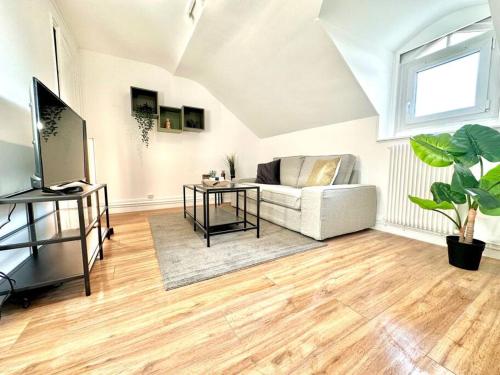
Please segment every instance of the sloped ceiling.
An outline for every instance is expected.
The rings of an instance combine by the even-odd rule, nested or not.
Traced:
[[[321,10],[320,18],[326,22],[335,25],[335,29],[341,29],[353,37],[375,43],[378,47],[393,51],[397,50],[407,41],[425,27],[437,21],[448,14],[463,8],[484,4],[488,4],[488,0],[379,0],[375,1],[369,0],[324,0]]]
[[[177,74],[197,81],[206,87],[258,136],[263,137],[375,115],[376,112],[333,43],[315,20],[319,14],[321,0],[281,0],[223,1],[205,0],[203,13],[195,29],[187,16],[188,1],[174,0],[55,0],[82,48],[159,65]]]
[[[489,16],[488,0],[380,0],[376,1],[362,0],[323,0],[319,17],[323,27],[341,53],[358,81],[378,112],[382,124],[390,120],[390,101],[393,91],[393,68],[398,52],[402,49],[409,50],[449,32]],[[440,22],[440,27],[435,26]]]
[[[188,0],[53,0],[64,16],[65,20],[70,26],[81,48],[153,64],[164,68],[172,72],[176,68],[195,25],[187,15]]]
[[[195,24],[187,15],[188,0],[54,0],[60,9],[82,48],[154,64],[163,67],[173,73],[197,81],[203,85],[250,128],[259,138],[376,115],[383,115],[391,76],[390,54],[422,28],[458,8],[487,2],[487,0],[268,0],[197,0],[205,8]],[[352,41],[363,41],[346,53],[346,46],[351,49]],[[497,9],[499,0],[490,0],[491,7]]]
[[[203,84],[259,136],[263,137],[375,115],[375,110],[349,69],[342,56],[316,20],[322,2],[318,0],[254,0],[250,1],[207,1],[202,15],[177,69],[176,74],[194,79]]]

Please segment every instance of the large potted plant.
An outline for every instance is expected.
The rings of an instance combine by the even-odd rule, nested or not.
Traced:
[[[447,167],[453,165],[454,172],[450,183],[440,182],[434,182],[430,189],[433,199],[426,199],[413,196],[408,196],[411,201],[424,209],[437,212],[447,217],[456,227],[458,235],[447,236],[449,263],[457,267],[469,270],[478,270],[485,242],[473,238],[478,209],[483,215],[500,216],[500,163],[485,171],[485,160],[493,163],[500,162],[500,133],[492,128],[480,125],[465,125],[454,134],[420,135],[413,137],[410,141],[412,149],[418,158],[428,165],[435,167]],[[470,168],[478,165],[476,174],[472,173]]]

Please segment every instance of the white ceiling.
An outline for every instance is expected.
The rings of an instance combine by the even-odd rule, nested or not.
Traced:
[[[321,10],[321,19],[334,24],[336,28],[341,29],[355,38],[369,41],[383,48],[394,51],[425,27],[437,21],[448,14],[466,7],[482,4],[488,4],[488,0],[376,0],[324,0]]]
[[[158,65],[174,73],[201,83],[258,136],[264,137],[376,115],[376,111],[365,93],[369,93],[373,103],[379,86],[377,79],[370,79],[370,68],[364,81],[353,74],[359,67],[349,65],[352,61],[331,35],[337,29],[351,38],[385,51],[394,51],[414,36],[419,30],[461,7],[487,3],[487,0],[224,0],[204,0],[204,9],[196,25],[187,17],[188,0],[55,0],[82,48]],[[358,79],[363,82],[365,90],[360,86]],[[324,26],[328,22],[327,35]]]
[[[204,85],[260,137],[268,136],[375,115],[375,111],[335,46],[315,19],[319,13],[321,0],[253,0],[249,1],[207,1],[201,18],[187,47],[176,73],[195,80]]]
[[[81,48],[158,65],[171,71],[175,69],[187,43],[194,27],[193,23],[187,16],[188,0],[55,0],[56,4],[61,11],[76,37]]]

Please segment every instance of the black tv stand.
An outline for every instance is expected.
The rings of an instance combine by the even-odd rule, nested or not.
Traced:
[[[25,204],[27,216],[27,224],[10,232],[0,238],[0,251],[30,248],[30,256],[7,275],[15,281],[13,294],[52,285],[56,285],[68,281],[83,278],[86,296],[91,295],[90,272],[98,256],[101,261],[104,257],[103,243],[113,235],[113,229],[110,225],[108,202],[107,185],[84,186],[81,192],[63,195],[46,193],[39,189],[34,189],[0,198],[0,205]],[[35,204],[41,204],[45,207],[47,202],[53,203],[53,211],[36,216]],[[9,294],[11,290],[10,284],[5,280],[0,280],[0,296]],[[48,233],[47,228],[54,228],[55,233]],[[60,206],[67,206],[73,200],[72,207],[68,208]],[[103,197],[104,205],[99,204]]]

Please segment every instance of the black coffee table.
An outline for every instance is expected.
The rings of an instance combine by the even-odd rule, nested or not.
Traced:
[[[183,186],[184,218],[191,217],[193,220],[193,228],[195,232],[199,228],[202,230],[207,241],[207,247],[210,247],[210,237],[214,235],[237,232],[241,231],[256,230],[257,239],[260,235],[260,188],[257,186],[239,183],[231,183],[227,186],[206,186],[202,184],[187,184]],[[257,196],[256,223],[250,222],[247,217],[247,192],[250,190],[255,190]],[[220,196],[224,193],[236,193],[236,205],[235,210],[227,210],[220,206]],[[193,207],[187,207],[186,202],[186,190],[193,190]],[[203,204],[199,208],[197,205],[197,195],[201,193]],[[216,205],[210,206],[210,195],[214,195]],[[243,201],[243,208],[240,208],[240,195],[242,195]],[[241,210],[243,216],[239,215]]]

